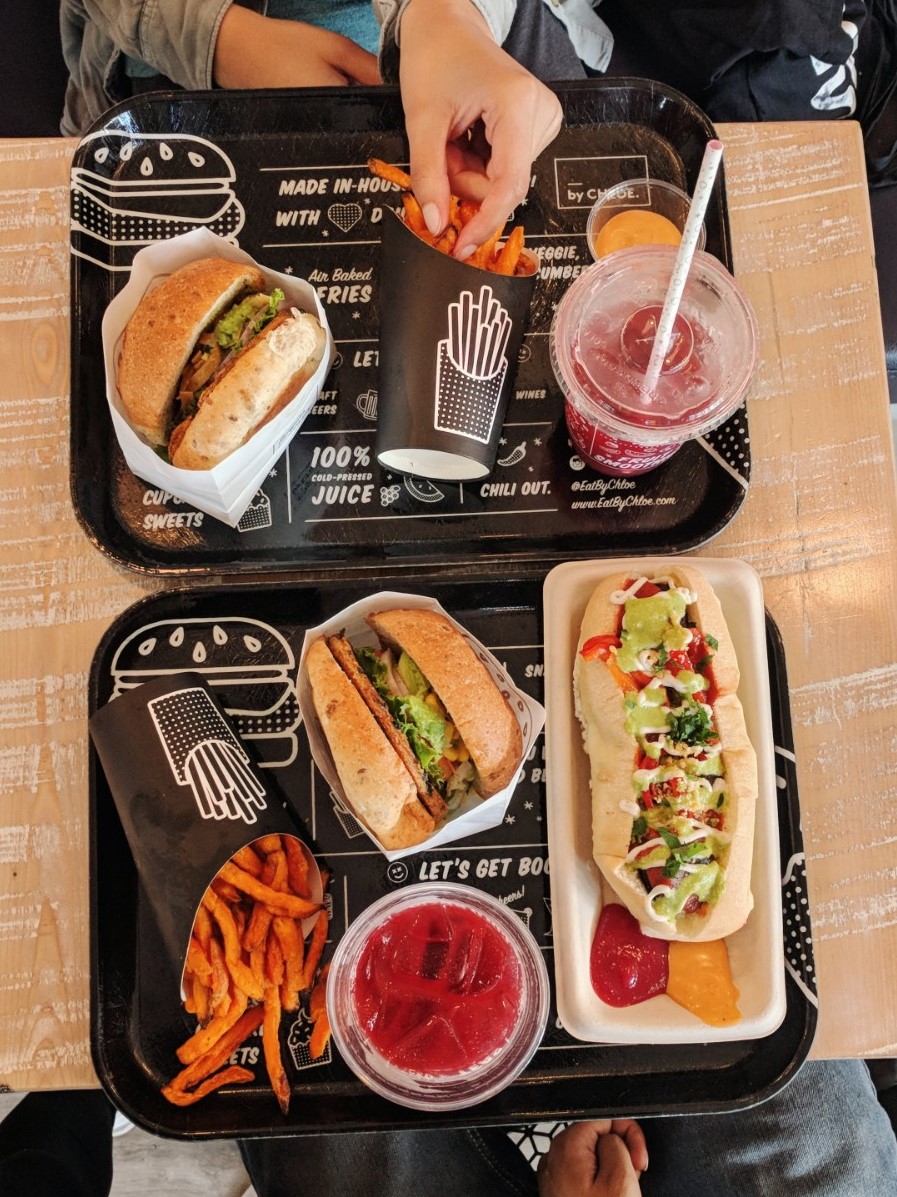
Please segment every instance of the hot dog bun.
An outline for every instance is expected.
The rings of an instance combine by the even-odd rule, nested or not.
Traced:
[[[688,633],[696,647],[711,638],[712,650],[696,649],[695,655],[713,658],[701,673],[689,669],[682,677],[694,679],[706,674],[711,690],[697,689],[697,702],[669,687],[659,687],[667,697],[656,710],[681,714],[694,705],[711,708],[709,740],[703,746],[698,738],[686,757],[670,756],[661,748],[656,768],[645,769],[644,746],[650,741],[683,750],[671,735],[633,731],[633,711],[626,698],[646,708],[645,728],[669,722],[670,714],[654,714],[643,672],[622,670],[616,664],[631,665],[626,649],[611,648],[609,662],[595,655],[595,638],[617,637],[621,610],[636,619],[635,608],[615,601],[634,579],[621,574],[606,578],[592,594],[584,614],[574,670],[575,700],[589,759],[593,815],[593,854],[604,878],[648,934],[667,939],[709,940],[726,937],[745,923],[753,904],[750,881],[755,810],[758,790],[756,758],[748,737],[737,689],[739,676],[735,653],[720,605],[708,582],[698,570],[677,563],[646,580],[688,596],[682,622],[695,628]],[[706,875],[717,866],[722,882],[699,910],[658,917],[642,872],[633,862],[633,853],[643,852],[634,830],[636,818],[649,821],[649,840],[675,866],[675,849],[664,848],[655,827],[662,826],[680,841],[696,834],[695,852],[705,843],[711,858]],[[703,855],[681,861],[678,879],[662,881],[672,889],[703,869]],[[679,665],[654,665],[654,680],[678,678]],[[708,818],[722,823],[715,837],[699,835]],[[695,816],[691,822],[671,822],[686,808]],[[655,805],[651,795],[666,797],[667,806]],[[721,762],[721,773],[712,772],[713,761]],[[678,772],[688,776],[670,782]],[[653,882],[661,881],[655,866]],[[634,698],[640,687],[646,694]]]
[[[414,782],[356,688],[336,661],[325,640],[320,638],[311,645],[306,656],[306,664],[315,710],[327,740],[346,799],[356,815],[388,850],[412,846],[425,840],[435,828],[435,821],[419,800]]]

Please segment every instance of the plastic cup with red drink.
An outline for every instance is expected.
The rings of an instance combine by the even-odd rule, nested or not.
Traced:
[[[549,340],[552,367],[565,398],[565,413],[569,434],[581,459],[600,472],[614,476],[636,476],[659,466],[688,441],[702,436],[726,420],[743,402],[757,365],[758,331],[753,309],[732,276],[717,259],[703,252],[694,253],[668,346],[657,379],[649,378],[648,368],[655,335],[678,254],[675,247],[652,245],[619,250],[586,269],[566,292],[555,313]]]
[[[424,1110],[453,1110],[480,1103],[505,1088],[522,1072],[543,1038],[549,1007],[549,980],[540,949],[521,919],[498,900],[473,887],[448,882],[408,886],[373,903],[350,926],[333,956],[327,989],[328,1014],[336,1047],[354,1073],[376,1092],[401,1105]]]

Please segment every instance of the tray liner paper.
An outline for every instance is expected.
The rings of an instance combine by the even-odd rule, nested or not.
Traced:
[[[104,705],[90,719],[89,728],[143,885],[158,922],[164,943],[181,976],[195,915],[205,891],[219,870],[240,848],[266,834],[285,833],[307,840],[267,773],[262,773],[250,756],[211,689],[199,674],[185,672],[144,684]]]

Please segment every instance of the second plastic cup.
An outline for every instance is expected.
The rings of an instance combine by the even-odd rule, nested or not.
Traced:
[[[587,222],[587,241],[592,258],[598,260],[617,250],[650,244],[678,245],[688,216],[691,201],[687,193],[672,183],[651,178],[639,178],[622,182],[608,189],[592,208]],[[702,224],[696,249],[703,250],[706,238],[705,230]]]
[[[353,922],[335,950],[327,988],[327,1007],[335,1044],[346,1063],[372,1090],[398,1104],[420,1110],[445,1111],[470,1107],[498,1093],[519,1076],[538,1047],[545,1030],[549,1006],[549,979],[539,946],[518,916],[495,898],[475,888],[454,883],[424,883],[403,888],[376,901]]]
[[[556,310],[549,339],[552,367],[565,398],[565,415],[570,436],[582,460],[601,472],[614,476],[635,476],[666,462],[686,441],[701,436],[727,419],[743,401],[756,367],[758,334],[753,309],[729,272],[711,255],[698,252],[694,256],[667,352],[656,385],[650,386],[646,376],[655,334],[677,254],[674,247],[648,246],[615,252],[584,271],[565,294]]]

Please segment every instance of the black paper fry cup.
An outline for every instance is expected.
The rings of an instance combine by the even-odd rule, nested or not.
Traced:
[[[307,844],[308,837],[269,779],[252,760],[216,697],[200,674],[185,672],[146,683],[112,700],[90,717],[90,732],[145,890],[157,920],[164,943],[181,977],[194,920],[205,890],[225,863],[241,848],[267,834],[291,834]],[[310,877],[313,898],[320,900],[320,878]]]
[[[463,263],[438,251],[415,235],[395,213],[388,211],[384,219],[380,281],[380,327],[377,456],[381,465],[397,472],[441,481],[469,481],[486,477],[494,466],[507,404],[513,392],[517,363],[537,273],[520,276],[501,275]]]

